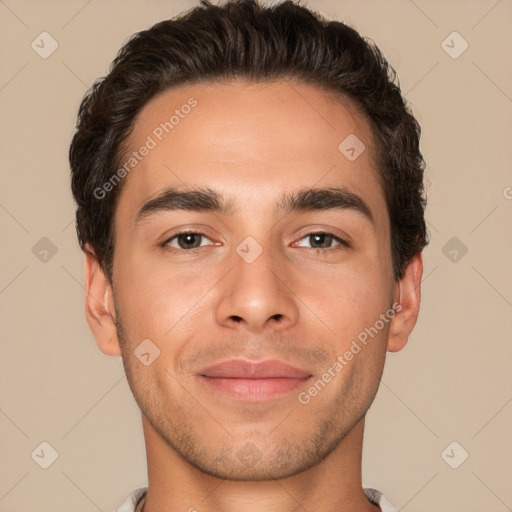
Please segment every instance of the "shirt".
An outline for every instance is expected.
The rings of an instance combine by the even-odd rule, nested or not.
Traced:
[[[398,512],[398,510],[388,499],[382,492],[372,488],[363,488],[364,493],[370,502],[379,506],[382,512]],[[123,503],[113,512],[135,512],[137,506],[146,494],[147,487],[140,487],[127,496]]]

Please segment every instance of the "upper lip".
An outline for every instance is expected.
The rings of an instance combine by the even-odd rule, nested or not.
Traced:
[[[218,378],[240,378],[253,379],[276,378],[305,378],[312,375],[305,371],[278,360],[273,359],[257,362],[240,359],[233,359],[224,361],[208,367],[200,371],[199,375]]]

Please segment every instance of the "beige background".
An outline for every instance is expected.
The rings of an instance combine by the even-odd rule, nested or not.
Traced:
[[[368,415],[364,457],[364,483],[382,490],[405,512],[503,512],[512,509],[511,375],[512,263],[512,127],[512,1],[428,1],[424,0],[364,1],[309,0],[309,5],[327,15],[347,22],[377,43],[398,73],[403,90],[423,128],[422,147],[428,166],[428,218],[432,241],[426,252],[421,317],[406,349],[389,355],[379,394]],[[195,5],[197,1],[46,1],[0,0],[1,55],[0,80],[2,185],[0,195],[2,265],[0,289],[2,327],[0,420],[2,461],[0,480],[0,511],[110,511],[133,489],[146,483],[145,455],[139,412],[125,380],[121,359],[104,356],[97,348],[84,318],[83,259],[75,238],[67,152],[80,99],[96,77],[104,74],[115,53],[129,35]],[[42,31],[48,31],[60,46],[48,59],[42,59],[30,46]],[[45,440],[58,452],[58,459],[47,469],[42,469],[30,455]],[[440,44],[455,30],[470,44],[456,60],[449,56]],[[58,250],[44,262],[31,249],[46,236]],[[461,447],[448,452],[453,465],[466,449],[470,457],[457,469],[452,469],[440,455],[455,440]],[[469,249],[454,263],[452,246],[446,244],[454,236]]]

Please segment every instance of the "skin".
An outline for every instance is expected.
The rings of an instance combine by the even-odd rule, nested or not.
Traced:
[[[193,96],[199,103],[126,177],[115,215],[116,242],[112,285],[107,280],[90,245],[86,253],[86,317],[100,349],[109,356],[122,356],[128,381],[141,411],[147,454],[149,486],[143,511],[188,510],[229,512],[319,510],[327,512],[380,510],[365,498],[360,480],[364,419],[378,389],[387,351],[396,352],[405,346],[418,316],[422,270],[421,253],[410,262],[401,281],[393,280],[389,218],[373,157],[373,147],[368,122],[348,100],[331,96],[312,86],[284,81],[254,84],[237,81],[226,83],[188,85],[166,91],[149,101],[139,114],[128,142],[130,150],[137,150],[160,123]],[[237,401],[206,389],[197,374],[200,369],[227,358],[265,359],[276,358],[312,373],[316,380],[344,353],[363,330],[373,325],[395,303],[401,303],[401,310],[306,406],[297,400],[298,393],[308,389],[309,384],[274,400],[258,403]],[[230,214],[180,210],[159,212],[136,224],[137,213],[144,204],[168,186],[181,187],[208,186],[231,198],[236,210]],[[286,215],[273,209],[282,194],[304,189],[342,186],[359,196],[368,206],[375,222],[353,209],[296,212]],[[337,148],[349,134],[355,134],[368,148],[354,161],[349,161]],[[150,339],[161,351],[152,364],[145,366],[133,354],[143,339]],[[252,263],[247,263],[235,250],[250,235],[264,250]],[[162,245],[184,227],[205,234],[190,253],[194,240],[175,238],[169,244],[176,252],[166,251]],[[328,232],[350,241],[350,248],[328,238],[316,243],[310,232]],[[248,461],[239,455],[244,449],[254,456]]]

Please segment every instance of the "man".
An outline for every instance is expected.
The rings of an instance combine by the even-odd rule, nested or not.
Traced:
[[[99,347],[106,355],[122,357],[129,385],[141,410],[148,462],[148,486],[134,490],[117,511],[290,511],[361,512],[397,510],[382,492],[361,486],[361,459],[365,415],[377,392],[387,352],[404,348],[418,316],[422,270],[421,253],[427,242],[424,218],[423,160],[419,147],[420,129],[393,81],[393,73],[378,50],[345,24],[327,21],[290,1],[266,8],[251,0],[235,0],[218,7],[205,2],[179,19],[164,21],[134,36],[121,50],[106,77],[96,83],[83,100],[70,153],[73,192],[77,203],[77,232],[86,260],[86,317]]]

